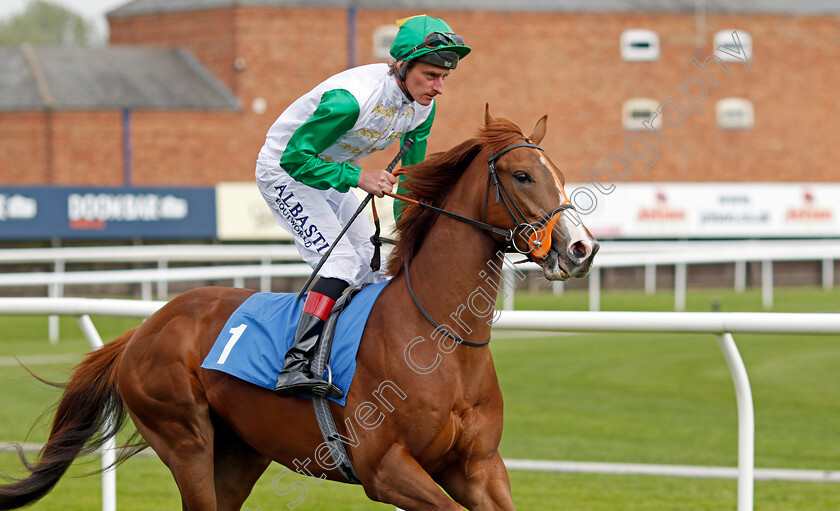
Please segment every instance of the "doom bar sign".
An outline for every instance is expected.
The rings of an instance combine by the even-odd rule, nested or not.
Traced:
[[[0,239],[49,239],[55,237],[73,239],[159,238],[163,239],[182,238],[208,239],[215,236],[215,194],[212,188],[50,188],[23,187],[19,188],[0,188]]]

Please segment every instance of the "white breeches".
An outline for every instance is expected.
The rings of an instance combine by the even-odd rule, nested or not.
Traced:
[[[258,187],[278,223],[291,234],[303,260],[314,268],[359,206],[359,201],[352,192],[342,193],[334,189],[319,190],[298,182],[282,171],[271,183],[257,179]],[[377,283],[386,280],[385,259],[379,272],[372,272],[369,265],[374,251],[370,241],[373,231],[366,216],[363,212],[356,219],[338,243],[319,272],[319,277],[342,279],[355,286],[367,283]]]

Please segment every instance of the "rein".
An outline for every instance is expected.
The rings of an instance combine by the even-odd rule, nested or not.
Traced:
[[[428,313],[416,297],[410,282],[408,261],[406,261],[404,265],[404,270],[408,291],[415,305],[425,318],[438,330],[458,343],[473,347],[481,347],[487,345],[491,340],[489,337],[486,341],[480,342],[473,342],[459,337],[445,329],[445,328],[436,322]]]
[[[427,209],[462,222],[503,237],[506,243],[510,244],[513,237],[513,230],[498,227],[467,217],[455,213],[405,196],[389,192],[384,192],[384,194],[396,199],[408,202],[423,209]]]

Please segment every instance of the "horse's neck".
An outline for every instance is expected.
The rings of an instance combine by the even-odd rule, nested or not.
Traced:
[[[503,251],[487,238],[486,232],[476,227],[441,215],[427,235],[422,247],[411,262],[411,274],[412,284],[419,301],[436,321],[449,327],[457,335],[474,342],[481,342],[489,338],[496,300],[500,287],[503,259]],[[446,208],[474,219],[480,219],[481,213],[476,207],[464,209],[463,205],[481,203],[475,192],[461,191],[455,189],[447,203]]]

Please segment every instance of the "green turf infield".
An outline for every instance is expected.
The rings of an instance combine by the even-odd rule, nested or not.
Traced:
[[[509,335],[498,335],[491,345],[505,400],[505,430],[500,451],[506,458],[722,466],[736,466],[737,424],[735,397],[727,368],[713,334],[645,334]],[[756,411],[756,467],[840,470],[840,336],[735,335],[751,381]],[[541,473],[510,471],[514,497],[519,509],[624,510],[735,510],[737,486],[735,480]],[[61,319],[62,340],[54,347],[47,342],[46,318],[0,316],[0,441],[42,442],[48,419],[31,429],[38,416],[56,401],[60,392],[35,380],[10,357],[15,354],[37,374],[51,380],[63,381],[88,347],[71,317]],[[177,489],[163,464],[154,457],[135,457],[117,470],[119,510],[179,509]],[[755,483],[755,509],[763,511],[834,511],[840,508],[840,484],[769,482]],[[96,468],[97,458],[76,464],[50,495],[30,509],[42,510],[96,510],[101,504],[99,477],[77,477]],[[370,510],[394,508],[369,502],[360,487],[300,479],[309,491],[299,510]],[[840,312],[840,291],[778,287],[774,312]],[[297,477],[272,463],[245,505],[253,511],[283,510],[301,496],[300,492],[274,493]],[[687,310],[709,311],[714,303],[723,311],[761,311],[760,290],[737,294],[729,290],[689,290]],[[673,310],[673,293],[603,292],[601,310]],[[568,292],[559,297],[546,293],[517,293],[517,309],[586,310],[587,293]],[[139,323],[137,319],[92,318],[106,340]],[[21,473],[15,454],[0,453],[0,470],[13,475]],[[284,484],[271,485],[280,476]]]

